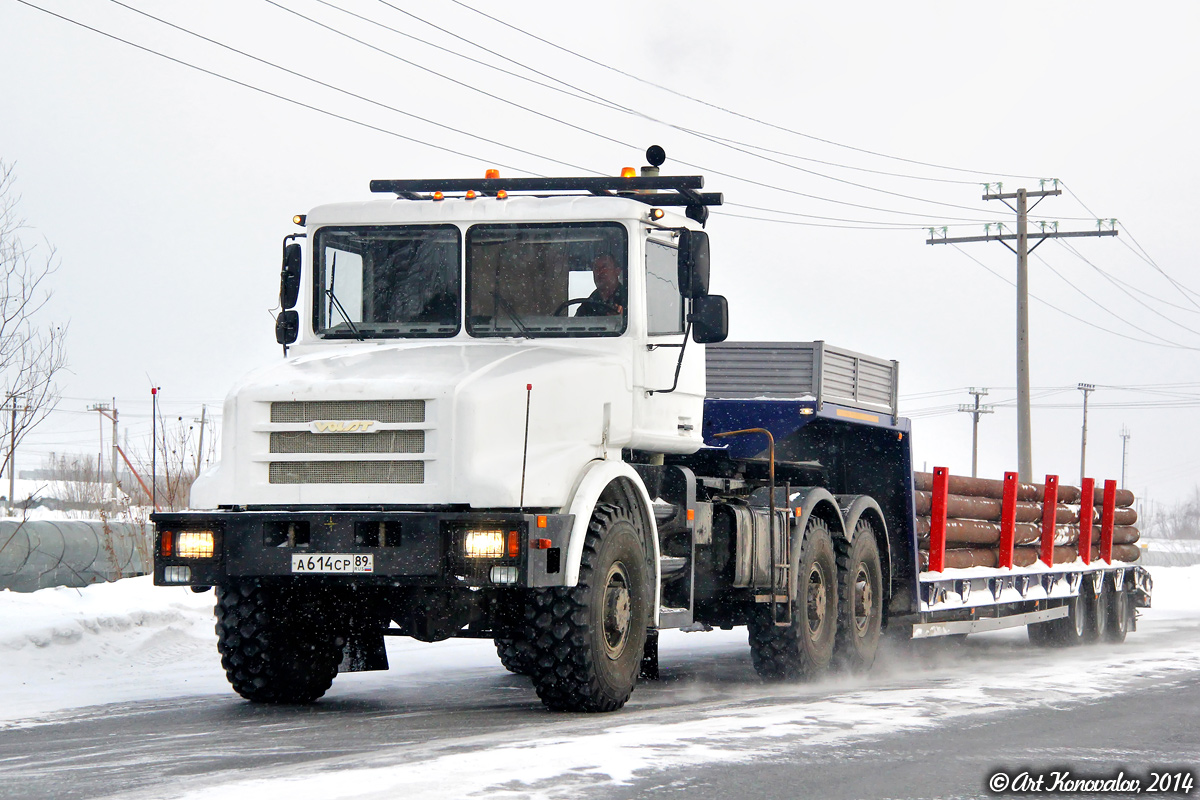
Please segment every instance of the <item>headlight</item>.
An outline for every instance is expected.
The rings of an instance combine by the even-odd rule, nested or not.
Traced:
[[[175,534],[175,556],[182,558],[211,558],[214,553],[214,535],[212,531],[182,531]]]
[[[479,530],[467,532],[464,538],[464,555],[469,558],[503,558],[505,554],[505,536],[503,530]]]

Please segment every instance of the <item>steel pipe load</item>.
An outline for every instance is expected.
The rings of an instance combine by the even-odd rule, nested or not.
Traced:
[[[950,475],[949,480],[949,491],[951,495],[988,498],[999,500],[1003,498],[1003,481]],[[1043,484],[1019,484],[1017,488],[1017,499],[1021,501],[1040,502],[1044,496],[1045,488]],[[1079,487],[1058,485],[1058,502],[1070,505],[1077,505],[1082,497]],[[914,489],[920,492],[931,492],[933,487],[933,474],[924,472],[914,472]],[[1115,506],[1120,507],[1129,507],[1133,505],[1135,498],[1131,490],[1117,489]],[[1099,507],[1103,501],[1103,493],[1098,488],[1094,495],[1094,504]]]
[[[947,545],[956,544],[984,544],[995,545],[1000,542],[1001,530],[1000,523],[975,520],[948,519],[945,528]],[[1038,544],[1042,535],[1041,526],[1033,523],[1016,523],[1015,528],[1015,545]],[[1074,544],[1078,542],[1081,528],[1077,525],[1056,525],[1054,540],[1055,545]],[[1113,544],[1134,544],[1140,539],[1140,533],[1135,526],[1118,526],[1113,528]],[[931,526],[930,517],[920,517],[916,519],[919,544],[927,547]],[[1094,527],[1092,533],[1094,543],[1099,539],[1098,528]]]

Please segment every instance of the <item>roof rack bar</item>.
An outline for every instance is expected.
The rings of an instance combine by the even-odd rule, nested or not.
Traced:
[[[622,177],[594,177],[479,179],[421,179],[399,180],[371,180],[370,187],[371,192],[391,192],[465,191],[470,189],[495,192],[502,189],[508,191],[604,191],[619,192],[645,190],[674,190],[679,192],[703,188],[703,176]]]

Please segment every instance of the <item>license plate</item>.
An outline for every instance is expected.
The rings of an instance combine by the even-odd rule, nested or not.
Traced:
[[[292,573],[301,573],[349,574],[366,573],[373,573],[373,554],[331,554],[309,555],[292,554]]]

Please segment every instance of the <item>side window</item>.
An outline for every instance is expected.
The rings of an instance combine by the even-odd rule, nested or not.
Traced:
[[[677,249],[652,240],[648,240],[646,252],[646,286],[648,333],[652,335],[679,334],[683,332],[683,302],[679,291]]]

